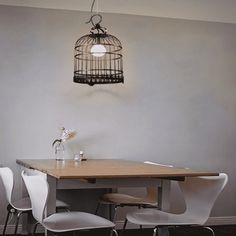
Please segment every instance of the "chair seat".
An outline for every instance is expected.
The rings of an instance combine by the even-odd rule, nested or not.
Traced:
[[[89,213],[81,212],[63,212],[61,213],[56,213],[51,215],[43,220],[43,226],[50,231],[56,232],[60,232],[71,231],[87,229],[102,228],[111,228],[115,227],[114,223],[103,218]]]
[[[127,215],[127,220],[132,223],[139,225],[154,226],[162,226],[181,225],[200,225],[204,223],[206,223],[201,220],[203,219],[195,218],[188,214],[174,214],[161,211],[160,211],[156,209],[140,209],[133,212],[129,212]]]
[[[148,199],[136,197],[127,194],[113,193],[106,193],[108,194],[104,194],[100,199],[100,202],[104,204],[112,204],[123,205],[121,204],[128,205],[151,205],[156,206],[157,204],[157,202]]]
[[[30,211],[31,209],[31,202],[29,197],[25,197],[27,198],[24,198],[17,200],[13,202],[12,203],[13,206],[16,210],[21,211]]]

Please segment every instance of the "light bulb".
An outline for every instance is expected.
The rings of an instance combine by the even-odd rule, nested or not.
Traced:
[[[94,45],[91,47],[91,51],[92,55],[96,57],[100,57],[104,56],[106,52],[106,48],[102,45],[101,44],[98,44]]]

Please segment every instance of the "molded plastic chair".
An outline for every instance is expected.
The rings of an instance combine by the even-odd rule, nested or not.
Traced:
[[[7,167],[0,167],[0,176],[2,180],[5,189],[6,197],[6,198],[8,202],[7,211],[8,211],[4,226],[3,233],[1,234],[5,235],[8,222],[11,214],[16,214],[16,221],[14,233],[16,235],[18,227],[20,216],[24,213],[30,213],[32,209],[29,197],[23,198],[20,199],[16,201],[12,201],[12,194],[14,187],[14,177],[13,173],[11,169]],[[63,209],[67,210],[69,209],[69,205],[62,201],[58,200],[57,201],[56,203],[57,209]]]
[[[214,236],[214,231],[209,227],[204,227],[204,225],[209,217],[210,213],[215,201],[220,193],[224,188],[228,180],[227,174],[222,173],[218,176],[204,177],[187,177],[184,182],[179,182],[180,189],[181,189],[185,200],[186,208],[185,212],[181,214],[175,214],[162,211],[155,209],[142,209],[131,212],[127,214],[125,224],[123,229],[125,229],[127,222],[128,221],[134,224],[141,225],[150,226],[154,226],[154,232],[153,236],[155,236],[157,231],[158,227],[165,226],[201,226],[207,229],[211,231],[212,235]]]
[[[22,177],[24,181],[30,197],[32,206],[32,212],[35,219],[47,230],[53,232],[63,232],[84,230],[93,229],[108,229],[115,233],[116,236],[119,236],[114,228],[115,227],[114,223],[108,220],[98,216],[89,213],[76,211],[74,212],[65,212],[55,213],[45,218],[45,208],[47,203],[49,188],[47,181],[42,176],[38,175],[29,176],[22,172]]]
[[[116,193],[107,193],[103,195],[99,198],[99,200],[95,213],[96,215],[102,203],[103,204],[109,205],[109,219],[114,221],[116,214],[117,208],[119,207],[132,206],[140,208],[143,207],[150,207],[154,208],[158,207],[157,196],[157,187],[146,187],[146,196],[144,197],[136,197],[128,194]],[[174,167],[171,165],[165,165],[148,161],[143,162],[147,164],[169,167]],[[112,220],[111,212],[111,206],[114,206],[115,211],[114,215]]]

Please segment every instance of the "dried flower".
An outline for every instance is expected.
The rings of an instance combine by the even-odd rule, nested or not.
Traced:
[[[73,136],[74,138],[77,132],[74,130],[68,130],[63,127],[61,129],[61,135],[59,139],[55,139],[52,144],[53,148],[55,144],[58,143],[60,144],[61,143],[73,138]]]

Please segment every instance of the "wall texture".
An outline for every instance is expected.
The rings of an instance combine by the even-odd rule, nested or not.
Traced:
[[[149,160],[181,166],[229,173],[229,184],[213,209],[212,216],[226,216],[235,215],[236,206],[235,199],[236,191],[235,187],[236,175],[234,170],[236,145],[236,24],[215,23],[112,14],[103,14],[103,23],[108,29],[109,33],[116,35],[123,43],[125,79],[124,84],[91,87],[73,83],[73,49],[75,41],[83,35],[89,32],[90,26],[84,23],[89,17],[89,13],[66,11],[0,6],[0,152],[1,164],[9,166],[19,175],[19,169],[15,163],[15,158],[53,158],[51,143],[59,134],[59,127],[64,126],[78,131],[77,138],[67,143],[68,158],[82,149],[89,158],[122,158],[142,161]],[[0,211],[5,213],[5,198],[1,189],[0,194]],[[20,189],[19,180],[16,188]]]

